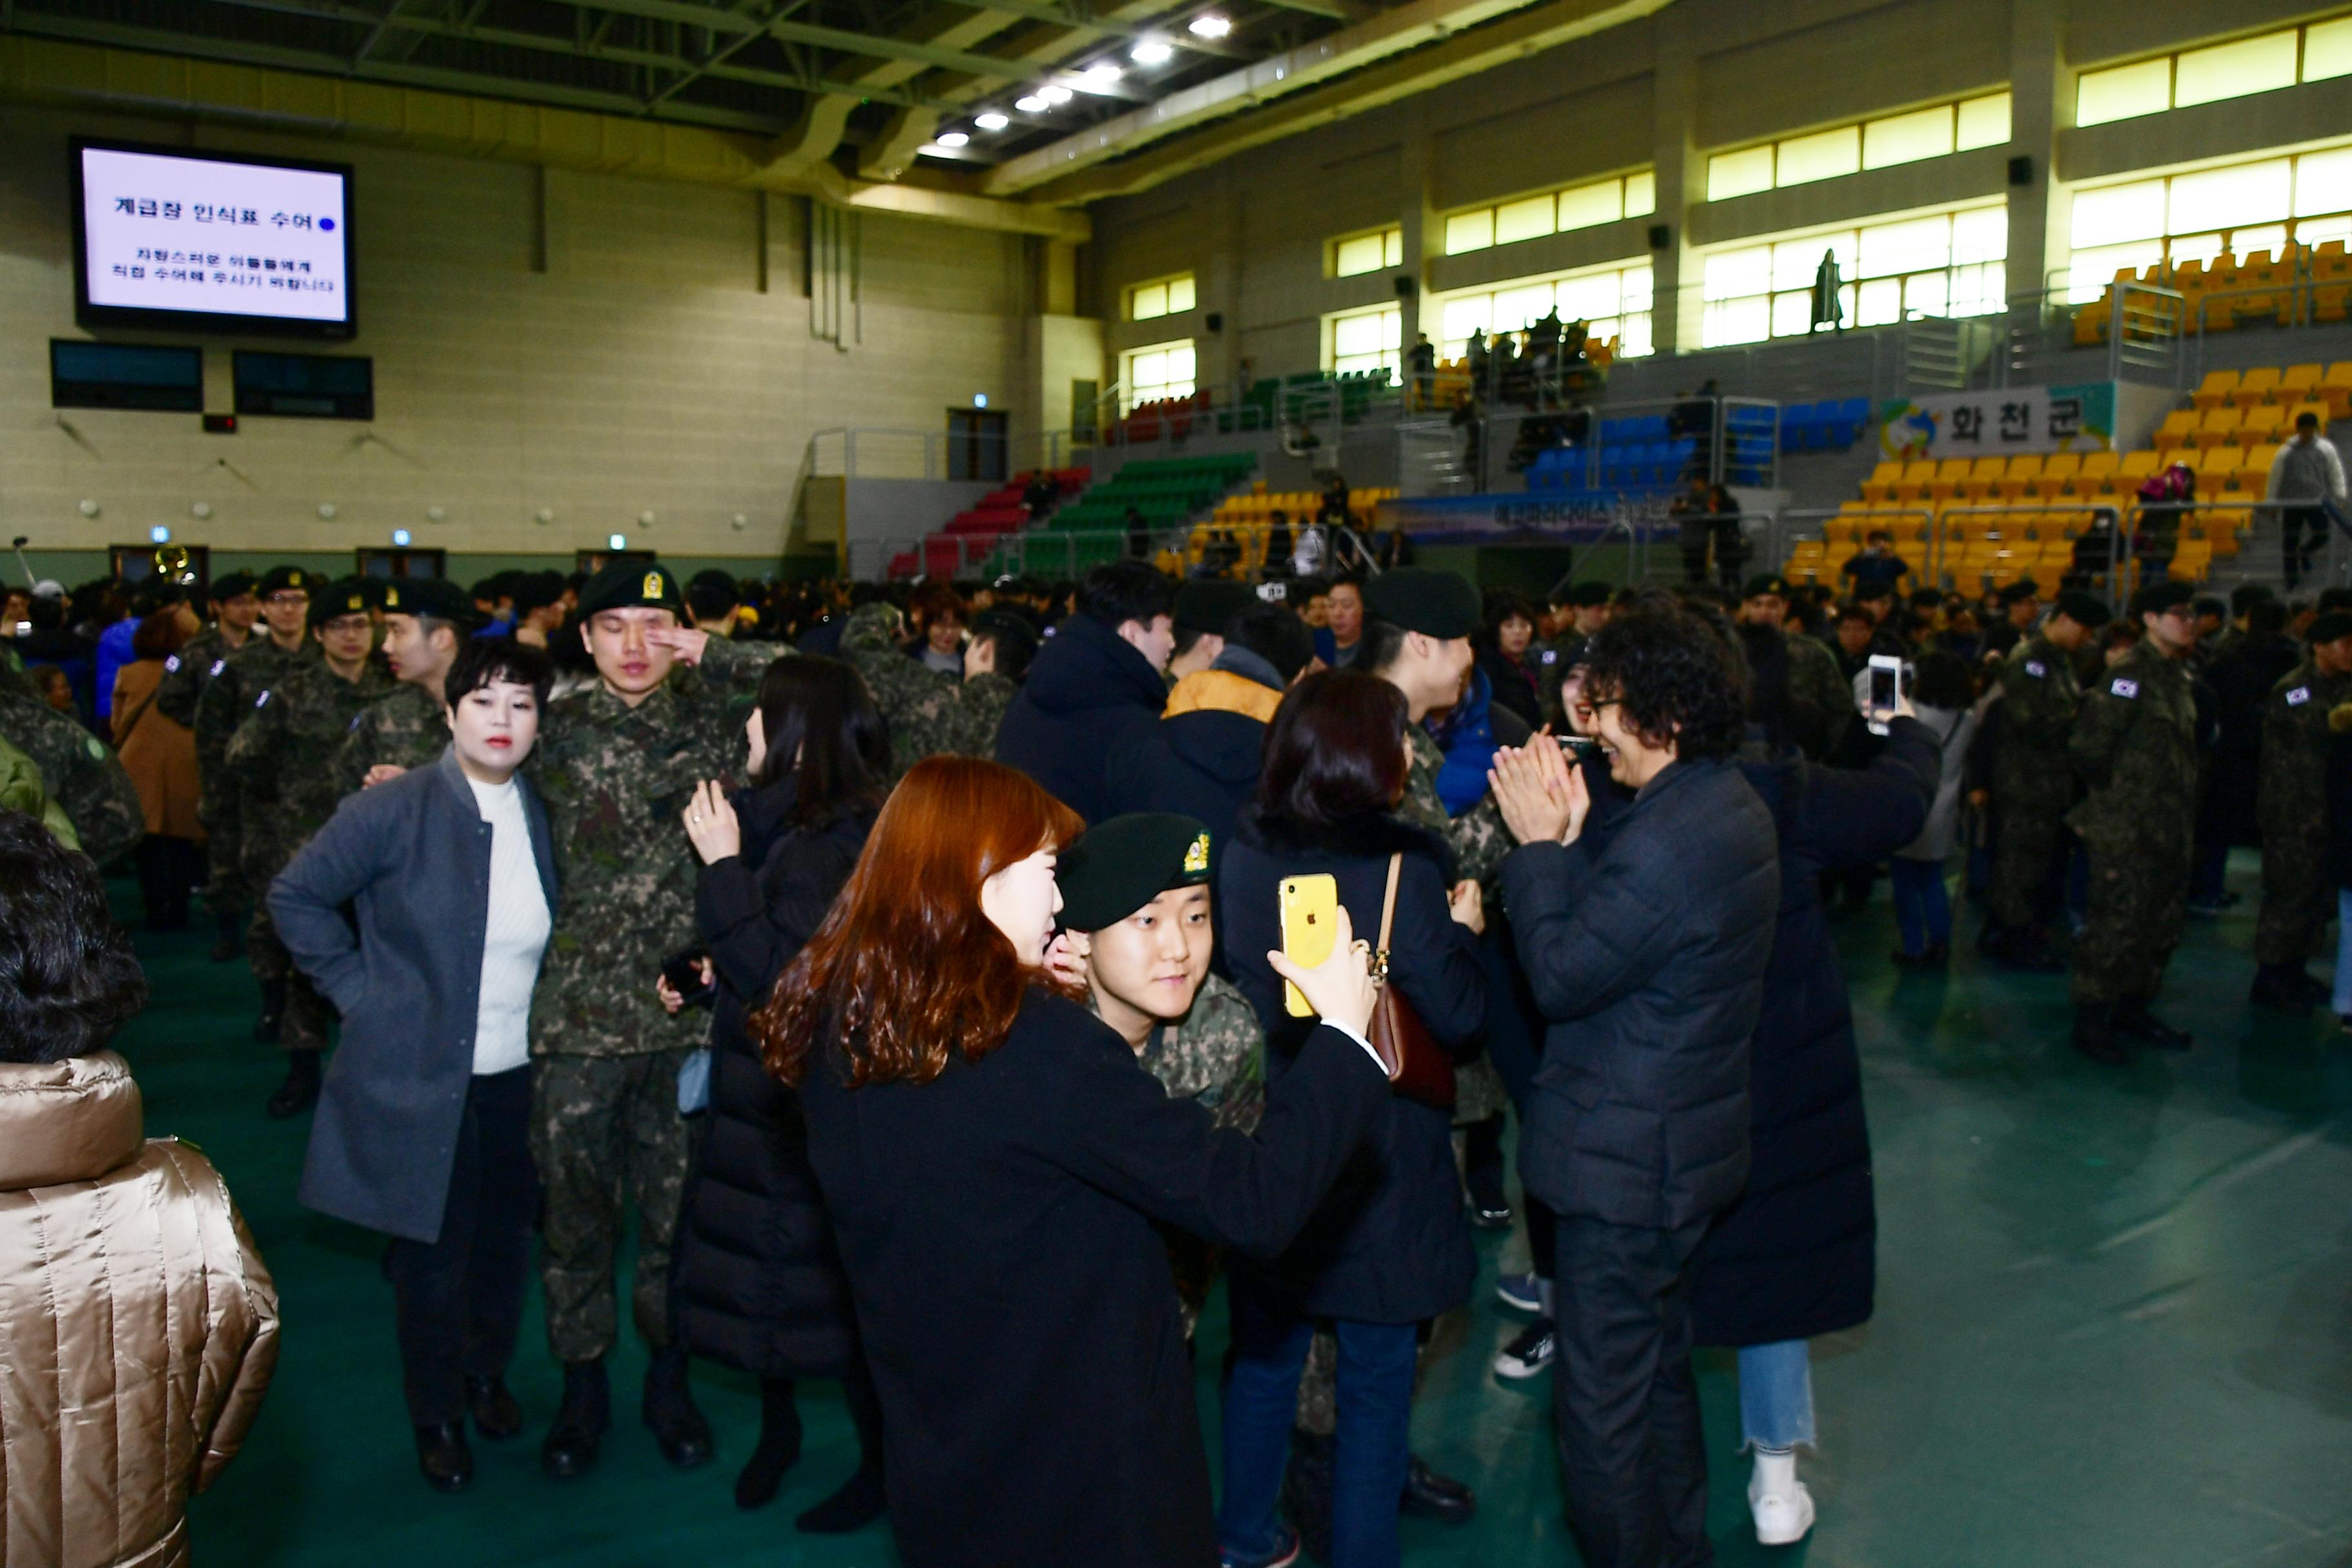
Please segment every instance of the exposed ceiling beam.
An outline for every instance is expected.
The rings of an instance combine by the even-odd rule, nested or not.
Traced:
[[[1064,27],[1079,38],[1117,37],[1139,40],[1159,37],[1181,48],[1210,57],[1244,60],[1254,58],[1247,49],[1221,41],[1202,39],[1178,28],[1156,26],[1103,15],[1077,16],[1052,0],[948,0],[976,10],[996,12]],[[1295,8],[1318,10],[1320,14],[1336,15],[1342,0],[1294,0]]]

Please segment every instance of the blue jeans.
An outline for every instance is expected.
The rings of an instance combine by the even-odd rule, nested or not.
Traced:
[[[1739,1348],[1738,1354],[1738,1373],[1744,1442],[1756,1448],[1784,1451],[1817,1443],[1808,1342],[1801,1339]]]
[[[1410,1418],[1417,1346],[1416,1325],[1370,1323],[1336,1321],[1337,1355],[1332,1568],[1395,1568],[1402,1562],[1397,1513],[1410,1459]],[[1300,1375],[1312,1337],[1312,1321],[1268,1306],[1245,1287],[1231,1289],[1234,1358],[1223,1407],[1223,1490],[1217,1528],[1223,1549],[1244,1559],[1272,1556],[1277,1534],[1276,1510],[1295,1420]]]
[[[1918,955],[1929,946],[1948,946],[1951,931],[1951,915],[1942,861],[1906,858],[1897,856],[1890,861],[1891,887],[1903,950],[1906,954]]]
[[[2338,889],[2339,932],[2333,994],[2331,1001],[2332,1009],[2341,1017],[2352,1018],[2352,889]]]

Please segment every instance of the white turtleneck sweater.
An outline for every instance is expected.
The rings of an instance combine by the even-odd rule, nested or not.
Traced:
[[[535,860],[520,787],[512,779],[499,785],[468,778],[479,808],[492,830],[488,902],[474,1049],[474,1074],[481,1076],[521,1068],[528,1062],[528,1026],[532,992],[551,929],[551,917]]]

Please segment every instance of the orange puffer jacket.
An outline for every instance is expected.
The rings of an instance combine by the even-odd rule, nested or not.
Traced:
[[[121,1058],[107,1051],[46,1066],[0,1064],[0,1568],[179,1568],[189,1561],[185,1505],[234,1456],[257,1411],[276,1364],[278,1324],[275,1287],[219,1175],[194,1147],[171,1139],[144,1140],[140,1092]]]

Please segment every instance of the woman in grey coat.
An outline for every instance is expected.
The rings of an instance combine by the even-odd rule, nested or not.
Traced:
[[[526,1021],[557,895],[551,841],[541,805],[517,771],[531,750],[553,673],[544,652],[503,639],[478,638],[464,645],[444,683],[452,742],[437,762],[349,797],[270,887],[268,906],[294,960],[342,1014],[341,1043],[322,1087],[298,1197],[307,1207],[385,1233],[406,1396],[423,1475],[436,1490],[461,1490],[473,1475],[462,1419],[469,1412],[483,1437],[508,1438],[521,1430],[520,1412],[502,1382],[520,1326],[539,1190],[527,1142],[530,1094]]]

